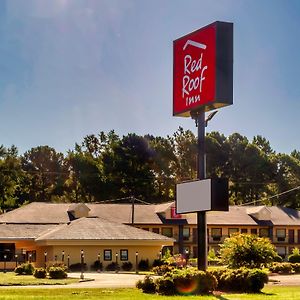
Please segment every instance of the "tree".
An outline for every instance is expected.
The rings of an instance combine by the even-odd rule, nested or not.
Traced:
[[[251,268],[259,268],[267,266],[269,263],[273,262],[275,257],[277,257],[277,253],[274,246],[268,238],[262,238],[255,235],[245,234],[235,234],[225,239],[223,244],[220,245],[220,255],[222,262],[232,268],[246,267]]]
[[[112,197],[123,197],[134,196],[143,199],[150,199],[155,196],[154,181],[154,173],[151,167],[154,155],[153,151],[149,146],[147,139],[144,138],[135,134],[129,134],[123,137],[119,143],[114,143],[111,149],[103,154],[103,172],[106,182],[106,187],[109,188]]]
[[[68,175],[64,166],[64,157],[62,153],[57,153],[54,148],[47,146],[38,146],[24,153],[24,154],[21,158],[22,170],[28,174],[29,180],[29,193],[30,201],[50,201],[52,195],[61,195],[63,191],[63,185]]]
[[[18,206],[18,197],[24,192],[22,183],[24,182],[24,175],[21,169],[20,160],[18,157],[17,147],[13,146],[7,149],[2,144],[0,147],[0,207],[1,211],[12,208]]]

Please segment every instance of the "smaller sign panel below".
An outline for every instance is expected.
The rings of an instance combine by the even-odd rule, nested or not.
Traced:
[[[177,213],[185,213],[201,211],[207,211],[211,210],[211,179],[207,179],[203,180],[199,180],[190,182],[181,183],[176,185],[176,205]]]
[[[228,180],[223,178],[218,178],[214,179],[207,179],[181,183],[176,185],[176,210],[177,214],[196,212],[203,211],[228,211],[229,207]]]

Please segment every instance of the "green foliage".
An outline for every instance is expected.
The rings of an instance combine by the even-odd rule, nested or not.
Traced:
[[[69,267],[69,271],[74,272],[80,272],[82,267],[82,265],[79,261],[79,263],[71,264]],[[86,263],[84,263],[83,266],[83,271],[86,271],[88,269]]]
[[[152,267],[162,266],[164,263],[164,261],[160,259],[155,259],[153,262]]]
[[[156,290],[158,294],[165,295],[176,295],[189,293],[190,294],[207,294],[211,292],[215,289],[217,285],[217,281],[215,277],[211,273],[207,272],[199,271],[194,268],[183,268],[181,269],[173,269],[169,272],[166,273],[161,277],[154,281],[152,277],[146,277],[144,281],[138,281],[137,287],[143,290],[147,290],[149,293],[153,293]]]
[[[49,277],[52,279],[60,279],[67,278],[67,273],[65,269],[60,267],[50,267],[48,273],[49,271]]]
[[[133,266],[131,262],[124,262],[121,267],[122,269],[122,270],[126,271],[130,271],[131,270]]]
[[[300,263],[293,263],[292,266],[294,272],[298,274],[300,273]]]
[[[158,266],[152,268],[152,272],[154,272],[154,274],[159,275],[163,275],[167,273],[172,271],[172,270],[176,267],[171,265],[165,264]]]
[[[174,188],[176,182],[196,178],[197,139],[193,133],[180,127],[174,134],[164,137],[149,135],[141,136],[131,133],[120,138],[114,131],[88,135],[65,156],[49,146],[39,146],[28,150],[23,155],[19,155],[15,145],[8,148],[0,145],[0,210],[4,210],[17,207],[25,203],[34,201],[77,202],[94,202],[109,199],[132,196],[149,201],[156,202],[173,200],[175,195]],[[259,135],[250,140],[238,133],[233,133],[227,137],[219,132],[209,132],[206,137],[207,159],[207,173],[208,177],[226,176],[229,180],[230,203],[235,204],[251,202],[265,199],[264,204],[278,205],[300,209],[300,189],[269,200],[270,196],[286,191],[300,185],[300,152],[295,150],[290,154],[275,153],[267,139]]]
[[[46,278],[47,274],[47,272],[45,268],[37,268],[34,270],[34,274],[33,274],[35,278]]]
[[[252,292],[256,293],[260,291],[264,286],[264,284],[268,282],[268,278],[267,271],[259,269],[249,269],[244,267],[237,269],[214,269],[209,272],[217,278],[218,286],[217,288],[221,290],[235,291],[248,292]]]
[[[269,270],[273,273],[285,274],[289,274],[293,272],[293,267],[291,263],[287,262],[275,262],[269,266]]]
[[[33,275],[34,271],[34,268],[32,264],[28,263],[24,263],[20,265],[15,268],[14,272],[20,275]]]
[[[155,293],[156,289],[156,285],[153,278],[150,276],[145,276],[144,280],[140,280],[136,283],[136,287],[139,289],[140,289],[145,293],[151,294]]]
[[[111,263],[106,266],[106,271],[116,271],[120,270],[120,268],[119,264],[115,263],[117,262],[113,262]]]
[[[220,255],[222,262],[232,268],[246,267],[253,268],[259,268],[267,265],[274,260],[277,255],[275,248],[271,243],[268,238],[262,238],[255,235],[247,234],[235,234],[230,237],[225,239],[224,243],[220,245],[221,247],[220,251]]]
[[[138,269],[142,271],[148,271],[149,269],[149,260],[147,259],[141,259],[138,264]]]
[[[296,247],[296,248],[293,249],[292,254],[291,253],[288,257],[288,261],[292,263],[300,263],[300,249]]]
[[[102,271],[103,269],[103,264],[98,260],[97,260],[91,265],[91,269],[95,271]]]

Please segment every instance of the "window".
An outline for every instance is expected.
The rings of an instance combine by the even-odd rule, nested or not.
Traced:
[[[153,227],[152,232],[159,234],[159,228],[154,228]]]
[[[285,257],[286,255],[286,248],[284,247],[276,247],[276,248],[278,255],[281,255],[279,256]]]
[[[105,250],[104,251],[104,256],[103,256],[105,261],[111,261],[112,259],[112,250],[108,249],[110,250],[107,249]]]
[[[121,249],[120,252],[120,260],[123,261],[127,261],[128,259],[128,250],[126,249]]]
[[[212,228],[211,230],[211,234],[213,241],[220,241],[222,236],[222,228]]]
[[[276,233],[277,241],[279,241],[284,242],[286,237],[286,230],[284,229],[276,229]]]
[[[269,237],[269,229],[267,228],[260,228],[259,231],[259,236],[262,237]]]
[[[228,230],[228,234],[229,236],[235,233],[238,233],[239,231],[239,229],[237,228],[229,228]]]
[[[162,228],[162,235],[169,237],[172,237],[173,235],[173,229],[170,227],[164,227],[166,228]]]
[[[186,227],[187,228],[183,228],[183,240],[189,240],[190,236],[190,228]]]
[[[251,229],[251,234],[257,235],[257,229]]]
[[[248,232],[248,230],[244,228],[242,229],[241,230],[242,235],[243,234],[247,234]]]

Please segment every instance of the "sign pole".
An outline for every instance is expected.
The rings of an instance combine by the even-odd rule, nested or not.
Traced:
[[[198,254],[197,265],[199,270],[205,271],[207,267],[207,230],[206,215],[206,211],[198,211],[197,214],[197,250]],[[198,139],[197,172],[197,176],[199,180],[205,179],[206,176],[205,171],[205,126],[206,128],[205,119],[205,107],[201,107],[195,114],[195,118],[198,129]]]

